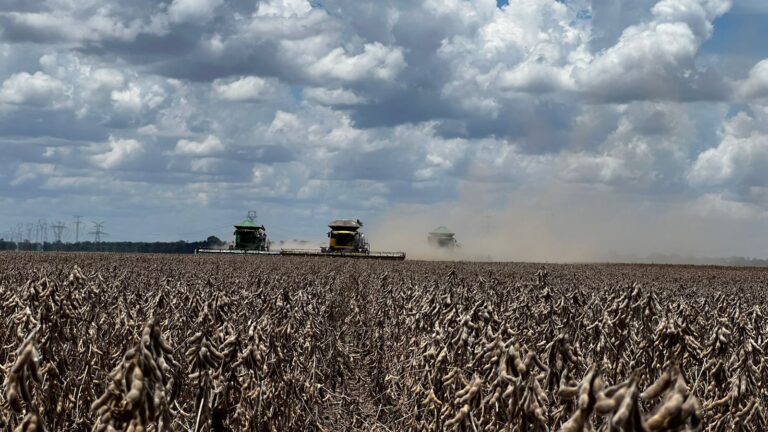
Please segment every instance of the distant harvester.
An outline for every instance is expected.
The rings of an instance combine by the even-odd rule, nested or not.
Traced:
[[[435,247],[443,249],[453,249],[459,246],[454,233],[444,226],[440,226],[428,234],[428,240],[429,244]]]
[[[249,212],[247,218],[235,226],[234,237],[235,235],[235,241],[233,249],[238,250],[270,251],[270,242],[267,236],[264,225],[257,225],[255,212]]]

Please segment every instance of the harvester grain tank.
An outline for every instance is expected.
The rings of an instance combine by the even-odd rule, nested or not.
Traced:
[[[321,247],[319,251],[315,250],[299,249],[285,249],[281,250],[281,255],[315,256],[336,257],[362,258],[404,260],[406,256],[404,252],[371,252],[369,244],[361,230],[363,223],[358,219],[354,220],[350,219],[340,219],[331,221],[328,225],[329,229],[328,236],[328,247]]]
[[[440,226],[432,231],[428,234],[428,243],[433,246],[442,249],[447,249],[451,250],[459,246],[454,233],[444,226]]]

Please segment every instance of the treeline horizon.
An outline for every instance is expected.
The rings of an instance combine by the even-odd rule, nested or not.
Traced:
[[[0,251],[49,251],[72,252],[109,252],[132,253],[155,253],[178,254],[192,254],[198,248],[222,247],[226,243],[215,236],[210,236],[206,240],[189,242],[182,240],[167,242],[142,242],[122,241],[116,242],[112,241],[98,242],[87,241],[72,243],[66,242],[35,242],[25,241],[21,242],[11,241],[0,238]]]

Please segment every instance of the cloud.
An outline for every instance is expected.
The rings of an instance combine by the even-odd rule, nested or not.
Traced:
[[[0,90],[0,106],[5,105],[19,105],[39,107],[44,109],[55,108],[60,108],[67,104],[71,90],[62,82],[42,72],[38,72],[31,74],[24,72],[14,74],[4,81]]]
[[[751,68],[748,77],[744,80],[736,83],[736,94],[739,99],[744,100],[748,100],[764,98],[768,98],[768,59],[761,61]]]
[[[501,88],[522,92],[540,94],[558,91],[574,89],[574,84],[567,70],[559,68],[531,62],[527,62],[503,73],[502,74],[499,81]]]
[[[257,16],[268,16],[288,18],[295,16],[303,16],[309,13],[312,7],[308,1],[304,0],[271,0],[259,3],[257,11]]]
[[[398,48],[387,47],[380,43],[364,44],[363,51],[356,55],[350,55],[342,48],[336,48],[309,66],[308,71],[310,75],[321,80],[334,79],[344,81],[357,81],[367,78],[386,81],[394,79],[406,66],[402,51]]]
[[[177,141],[175,148],[175,154],[186,156],[209,156],[223,151],[225,148],[223,144],[217,136],[210,135],[202,141],[192,141],[184,139]]]
[[[688,175],[689,182],[695,186],[722,187],[732,187],[738,190],[751,187],[768,187],[768,132],[764,129],[767,125],[761,124],[755,119],[742,112],[738,114],[725,125],[722,140],[717,147],[708,149],[698,155]]]
[[[695,59],[701,44],[712,35],[712,21],[730,9],[730,1],[661,0],[652,7],[653,19],[646,23],[634,25],[625,29],[616,43],[585,64],[577,66],[573,72],[578,87],[593,97],[606,101],[623,102],[630,100],[663,100],[722,99],[728,97],[725,84],[695,68]]]
[[[110,137],[108,144],[108,151],[91,156],[91,161],[100,168],[109,170],[119,168],[134,160],[144,152],[144,147],[139,141],[132,139],[122,139]]]
[[[213,88],[216,95],[220,98],[227,101],[240,102],[254,101],[265,98],[272,90],[268,82],[261,78],[253,76],[245,76],[232,81],[220,79],[213,82]]]
[[[41,177],[46,177],[52,175],[55,171],[55,167],[53,164],[37,163],[22,163],[17,168],[13,178],[10,183],[13,186],[17,186],[37,179]]]
[[[152,34],[160,34],[167,31],[159,21],[150,19],[142,20],[137,19],[123,20],[111,14],[109,8],[89,8],[85,3],[82,10],[75,8],[68,10],[55,10],[51,12],[0,12],[0,23],[3,29],[2,38],[12,42],[30,42],[44,44],[68,44],[99,43],[107,41],[115,41],[130,42],[135,40],[139,34],[145,33]]]
[[[320,87],[313,87],[311,88],[305,88],[303,94],[306,99],[325,105],[354,105],[364,103],[367,100],[357,95],[352,91],[346,89],[340,88],[329,89]]]
[[[111,93],[111,100],[114,107],[117,111],[131,112],[136,113],[140,111],[143,106],[140,89],[134,85],[130,85],[127,89],[121,90],[113,90]]]
[[[223,2],[223,0],[173,0],[168,9],[169,16],[172,22],[179,23],[189,22],[202,24],[211,20],[214,18],[214,12]]]

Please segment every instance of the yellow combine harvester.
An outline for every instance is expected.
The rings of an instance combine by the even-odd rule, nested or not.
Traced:
[[[333,221],[328,224],[330,230],[328,233],[329,242],[327,247],[322,247],[320,251],[303,249],[282,249],[280,255],[308,256],[341,257],[404,260],[407,255],[403,252],[371,252],[369,244],[363,233],[360,230],[364,224],[359,220],[342,219]]]

